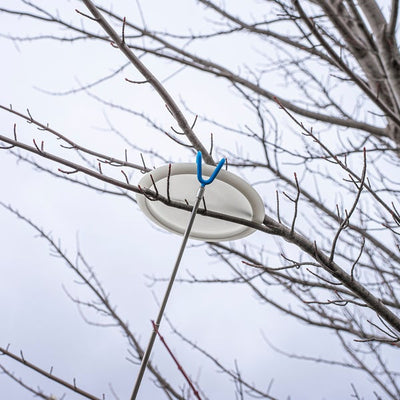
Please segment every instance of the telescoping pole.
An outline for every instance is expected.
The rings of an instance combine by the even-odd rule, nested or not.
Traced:
[[[145,371],[147,366],[148,361],[157,335],[157,331],[160,325],[168,299],[182,258],[191,229],[193,225],[198,208],[203,197],[205,188],[201,186],[197,195],[197,199],[192,211],[189,223],[185,232],[180,250],[165,293],[151,336],[145,352],[143,356],[140,368],[132,395],[131,400],[135,400]]]
[[[197,177],[201,185],[199,188],[190,218],[189,222],[186,228],[178,255],[162,302],[159,311],[150,339],[145,352],[143,356],[140,368],[131,397],[131,400],[135,400],[137,396],[149,359],[157,334],[169,297],[185,248],[199,207],[204,195],[205,186],[211,183],[215,178],[225,162],[225,159],[221,159],[219,163],[211,176],[207,181],[202,178],[202,170],[201,166],[202,160],[201,152],[198,152],[196,160],[197,164]]]

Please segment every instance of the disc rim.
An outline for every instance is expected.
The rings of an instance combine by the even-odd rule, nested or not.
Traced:
[[[263,202],[257,191],[245,180],[229,171],[221,170],[215,179],[231,186],[242,194],[248,202],[251,208],[253,216],[250,221],[260,223],[264,220],[265,210]],[[137,184],[144,188],[151,188],[153,185],[152,177],[155,183],[168,177],[169,171],[171,167],[170,176],[181,175],[197,175],[197,165],[194,163],[176,163],[174,164],[166,164],[146,173]],[[176,230],[172,225],[165,222],[169,218],[159,213],[163,220],[161,222],[149,207],[152,202],[143,193],[136,194],[137,203],[145,215],[153,222],[167,231],[181,235],[184,233]],[[254,232],[255,228],[242,225],[242,229],[231,235],[227,235],[223,233],[219,235],[213,232],[207,236],[206,234],[198,235],[191,233],[189,237],[193,239],[212,242],[236,240],[247,236]],[[202,165],[202,172],[203,176],[210,177],[216,167],[208,165]]]

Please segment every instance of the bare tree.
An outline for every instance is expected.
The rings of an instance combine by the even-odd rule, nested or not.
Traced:
[[[83,0],[71,19],[51,7],[25,1],[0,10],[8,18],[26,19],[38,25],[38,33],[3,32],[3,37],[19,46],[25,42],[89,45],[114,46],[116,54],[113,72],[66,91],[52,91],[51,96],[88,94],[93,101],[113,112],[126,114],[134,121],[145,121],[161,138],[170,140],[180,157],[190,157],[199,149],[208,164],[223,155],[227,157],[229,169],[243,175],[256,186],[265,201],[266,216],[262,224],[202,209],[201,214],[253,227],[259,232],[257,239],[234,243],[208,243],[206,249],[211,257],[230,270],[230,275],[207,277],[190,274],[180,279],[183,284],[242,284],[262,303],[314,328],[315,332],[327,330],[336,336],[346,359],[327,359],[275,349],[289,357],[358,370],[375,383],[375,398],[399,399],[400,395],[399,371],[386,359],[396,357],[400,343],[399,289],[400,245],[399,165],[400,127],[400,56],[397,37],[398,2],[354,1],[278,1],[255,2],[247,10],[206,0],[193,2],[193,22],[153,29],[146,19],[146,12],[131,15],[90,0]],[[151,188],[141,188],[131,183],[131,171],[149,171],[152,164],[173,162],[167,149],[149,142],[145,149],[131,138],[129,130],[121,131],[115,119],[107,118],[108,130],[122,146],[119,157],[83,144],[72,135],[36,117],[32,106],[25,111],[1,104],[2,113],[12,117],[13,128],[0,134],[4,150],[40,171],[92,189],[134,201],[134,193],[189,211],[191,206],[171,200]],[[81,307],[94,310],[120,328],[127,339],[132,360],[139,361],[143,354],[140,340],[110,302],[107,292],[81,253],[73,261],[45,230],[10,206],[2,202],[4,207],[33,227],[92,293],[93,300],[86,301],[70,296]],[[193,109],[184,98],[190,87],[180,89],[183,100],[178,101],[173,89],[186,74],[191,79],[205,80],[211,98],[214,85],[220,87],[230,99],[248,108],[242,119],[237,114],[224,121],[218,111]],[[173,327],[177,337],[197,351],[232,380],[237,398],[276,398],[269,390],[252,383],[236,365],[233,369],[219,361],[217,356]],[[133,94],[150,88],[159,97],[150,111],[108,99],[101,86],[122,79]],[[154,363],[148,368],[167,398],[184,399],[194,396],[187,385],[182,389],[169,381]],[[47,377],[88,398],[99,398],[62,379],[47,373]],[[30,364],[23,358],[2,347],[4,354],[42,373],[40,368]],[[20,121],[26,121],[32,129],[28,140],[25,128],[22,140],[19,133]],[[363,398],[355,384],[349,391],[354,398]],[[275,250],[266,249],[265,241],[276,238]],[[202,396],[213,398],[213,392],[203,391],[195,384]],[[201,132],[211,130],[220,132],[218,138]],[[134,163],[128,156],[128,148],[136,154]],[[136,72],[128,77],[127,66],[133,66]],[[35,388],[37,397],[51,398]],[[46,160],[59,165],[56,172]],[[36,128],[42,131],[40,140],[36,138]],[[13,380],[14,374],[1,367]],[[202,21],[197,28],[195,17]]]

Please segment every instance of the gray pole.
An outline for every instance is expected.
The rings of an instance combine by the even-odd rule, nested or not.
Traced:
[[[205,188],[203,185],[199,188],[197,195],[197,199],[192,211],[190,219],[184,235],[180,250],[176,260],[176,262],[170,278],[169,283],[160,308],[155,325],[146,350],[143,356],[139,372],[135,384],[131,398],[131,400],[135,400],[137,396],[143,376],[147,366],[148,362],[157,334],[171,290],[186,246],[199,206],[204,194]]]

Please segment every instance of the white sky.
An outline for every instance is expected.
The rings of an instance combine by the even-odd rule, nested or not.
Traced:
[[[127,361],[127,344],[118,329],[93,327],[84,322],[75,306],[63,291],[63,285],[68,292],[83,299],[88,298],[88,291],[74,283],[74,276],[60,260],[50,256],[47,242],[35,236],[35,231],[0,207],[0,269],[1,273],[0,286],[0,343],[17,353],[22,349],[26,358],[44,368],[54,367],[54,372],[70,381],[75,377],[81,387],[99,396],[104,392],[111,400],[109,382],[121,399],[127,399],[131,392],[138,368]],[[10,204],[59,239],[73,258],[78,236],[80,247],[123,316],[145,344],[150,333],[150,319],[155,319],[158,308],[152,293],[161,299],[164,283],[149,287],[149,276],[168,277],[180,244],[180,238],[152,226],[133,202],[95,192],[36,171],[3,150],[0,154],[1,201]],[[332,355],[342,361],[330,332],[312,330],[279,313],[271,307],[260,304],[245,287],[232,285],[178,284],[174,287],[166,314],[178,329],[232,369],[236,359],[246,378],[265,388],[273,379],[272,394],[282,399],[289,397],[298,400],[337,399],[349,398],[351,381],[356,384],[361,393],[369,393],[370,385],[365,376],[353,371],[288,359],[269,348],[263,339],[262,332],[278,347],[294,352],[318,357]],[[71,96],[50,96],[36,89],[63,91],[100,78],[125,62],[119,52],[105,43],[80,42],[75,44],[46,41],[14,44],[0,37],[1,54],[0,103],[21,111],[29,108],[33,116],[81,143],[122,158],[125,147],[123,142],[100,128],[107,128],[105,114],[137,144],[158,150],[172,161],[195,161],[189,151],[179,149],[138,119],[108,109],[83,93]],[[167,86],[177,99],[182,98],[190,109],[225,122],[246,124],[250,113],[222,81],[184,71],[168,81]],[[234,399],[233,384],[211,364],[178,339],[164,322],[161,331],[188,373],[199,380],[201,387],[211,399]],[[146,22],[150,27],[179,31],[180,26],[207,23],[193,1],[147,1],[142,5]],[[117,78],[93,91],[135,109],[146,112],[168,127],[172,122],[162,103],[148,87],[133,86]],[[230,271],[207,256],[204,247],[187,248],[181,268],[181,277],[188,270],[203,277],[230,276]],[[66,392],[66,399],[80,398],[3,357],[0,361],[28,383],[59,395]],[[0,33],[24,36],[36,32],[47,32],[47,28],[26,19],[18,19],[0,14]],[[17,122],[19,138],[30,144],[33,136],[41,140],[43,134],[21,120],[0,111],[0,133],[11,136],[13,123]],[[184,383],[182,378],[163,348],[158,344],[154,348],[153,359],[163,373],[174,382]],[[5,376],[0,374],[0,399],[30,399],[29,394]],[[177,68],[146,57],[144,61],[159,78],[164,78]],[[146,399],[164,398],[146,373],[139,398]],[[60,12],[67,13],[72,21],[80,20],[74,9],[85,9],[78,1],[59,1]],[[118,3],[121,13],[141,23],[134,0]],[[228,65],[236,60],[237,53],[228,49],[215,48],[209,50]],[[248,239],[275,249],[274,240],[257,233]],[[215,132],[216,147],[230,146],[229,137]],[[208,138],[209,126],[204,122],[199,128],[199,137]],[[141,79],[131,66],[124,75],[132,79]],[[132,162],[140,162],[139,154],[131,151]],[[142,175],[136,171],[131,181],[136,184]],[[2,0],[2,6],[11,8],[15,2]],[[54,1],[42,1],[45,6],[54,7]],[[58,165],[43,163],[56,172]],[[46,145],[53,146],[51,138],[45,136]],[[235,6],[244,8],[238,0]]]

